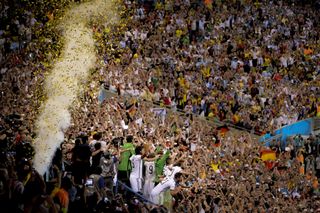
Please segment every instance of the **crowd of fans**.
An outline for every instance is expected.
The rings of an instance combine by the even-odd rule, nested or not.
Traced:
[[[159,2],[152,5],[131,4],[129,0],[126,5],[131,13],[132,20],[123,34],[111,40],[119,43],[109,42],[101,33],[102,29],[98,29],[97,36],[106,42],[112,43],[102,48],[102,54],[110,48],[116,48],[113,54],[105,54],[107,76],[101,79],[114,88],[150,101],[160,102],[164,105],[216,119],[233,121],[237,125],[258,131],[270,130],[270,131],[304,118],[315,116],[319,102],[319,85],[318,81],[319,67],[319,20],[316,9],[303,10],[280,1],[265,1],[249,4],[240,1],[220,3],[216,2],[213,6],[206,6],[189,1]],[[109,62],[112,56],[116,59]]]
[[[304,138],[299,135],[289,138],[284,151],[276,140],[268,147],[263,147],[246,132],[230,131],[226,126],[218,127],[212,122],[200,119],[206,117],[223,121],[230,120],[235,124],[257,132],[272,131],[282,126],[308,117],[319,116],[319,31],[319,19],[315,6],[307,5],[294,5],[295,1],[189,1],[123,1],[122,21],[120,26],[109,27],[93,22],[93,29],[101,61],[79,103],[75,104],[72,115],[73,123],[67,132],[65,141],[57,151],[47,172],[42,178],[32,167],[34,123],[42,98],[39,90],[44,78],[44,73],[51,65],[46,63],[59,54],[60,41],[56,31],[50,29],[62,6],[70,1],[54,1],[42,14],[28,6],[20,6],[20,16],[12,15],[17,7],[17,1],[2,1],[1,20],[6,24],[0,24],[1,43],[4,47],[1,51],[1,118],[0,141],[1,150],[0,199],[4,212],[202,212],[320,212],[318,180],[320,176],[320,135],[311,135]],[[117,97],[106,90],[117,92]],[[273,157],[265,157],[265,152]]]

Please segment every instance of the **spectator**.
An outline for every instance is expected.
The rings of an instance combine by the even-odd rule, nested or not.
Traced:
[[[54,194],[53,193],[53,198],[55,202],[58,207],[58,212],[62,212],[64,213],[68,212],[69,202],[69,196],[68,192],[71,188],[72,187],[72,183],[70,179],[67,177],[65,178],[63,178],[61,182],[61,186],[59,190]]]
[[[102,170],[101,175],[104,179],[106,187],[106,189],[108,189],[113,195],[113,188],[114,182],[113,182],[115,174],[116,174],[116,169],[115,160],[107,150],[103,155],[100,160],[100,166]]]

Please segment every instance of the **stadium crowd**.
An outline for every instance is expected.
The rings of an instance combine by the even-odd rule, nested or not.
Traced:
[[[311,135],[304,138],[298,135],[289,139],[284,150],[276,140],[268,147],[261,146],[248,132],[229,131],[228,126],[216,126],[211,120],[228,121],[257,133],[270,132],[282,126],[309,117],[319,116],[319,41],[319,19],[315,6],[300,6],[288,1],[191,1],[122,1],[125,8],[123,12],[124,25],[105,28],[101,23],[94,23],[93,28],[101,61],[93,73],[87,89],[73,109],[73,123],[65,135],[65,141],[57,151],[50,167],[43,177],[32,168],[34,121],[42,99],[39,89],[50,66],[48,61],[59,54],[60,43],[58,33],[50,28],[63,5],[70,1],[53,1],[50,8],[44,7],[43,14],[31,7],[19,13],[22,17],[17,16],[10,7],[18,8],[17,1],[2,1],[1,20],[6,24],[0,24],[1,48],[1,127],[0,131],[1,151],[0,199],[4,212],[224,212],[320,212],[318,180],[320,176],[320,135]]]
[[[317,77],[319,72],[319,28],[316,10],[303,10],[299,7],[293,7],[277,1],[263,2],[254,5],[241,3],[241,1],[219,4],[209,8],[187,1],[169,2],[165,4],[158,3],[152,7],[141,7],[128,4],[131,8],[133,19],[125,32],[119,38],[119,44],[111,44],[119,50],[113,55],[107,54],[105,60],[114,55],[116,64],[109,62],[105,68],[107,75],[102,81],[121,91],[185,111],[222,120],[229,120],[241,126],[258,131],[274,130],[284,125],[292,123],[307,117],[315,116],[319,102],[319,82]]]

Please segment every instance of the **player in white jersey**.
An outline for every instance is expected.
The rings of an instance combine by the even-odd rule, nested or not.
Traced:
[[[134,192],[141,192],[142,190],[142,184],[143,178],[142,174],[143,168],[142,156],[141,155],[142,147],[137,147],[135,151],[136,154],[131,156],[130,158],[132,169],[131,173],[130,174],[130,181],[131,187]]]
[[[154,154],[151,154],[147,157],[149,158],[144,158],[145,174],[145,180],[143,189],[143,193],[146,198],[151,198],[150,196],[151,192],[154,187],[155,183],[154,182],[156,176],[155,165],[155,159]]]
[[[183,169],[179,166],[175,166],[169,165],[170,166],[165,166],[164,169],[164,175],[167,177],[173,178],[175,174],[181,172],[182,170]]]
[[[168,164],[164,167],[163,172],[163,173],[165,177],[169,177],[174,178],[175,174],[180,173],[188,174],[182,171],[183,169],[178,165],[181,165],[180,161],[181,163],[185,157],[185,155],[182,155],[178,160],[174,161],[173,160],[172,158],[168,158],[166,162]]]
[[[181,189],[178,187],[176,187],[178,182],[180,182],[182,178],[182,174],[178,172],[178,173],[175,174],[174,177],[167,177],[158,184],[151,192],[151,199],[155,204],[159,204],[159,197],[160,193],[165,191],[169,189],[172,195],[174,195]]]

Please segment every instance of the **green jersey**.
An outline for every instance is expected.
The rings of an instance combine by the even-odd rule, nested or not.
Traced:
[[[170,152],[168,149],[165,154],[160,158],[156,160],[155,165],[156,175],[156,179],[155,181],[157,182],[159,178],[159,175],[160,177],[163,173],[163,170],[166,163],[166,161],[168,158],[170,154]]]
[[[131,164],[129,164],[129,160],[130,156],[134,155],[135,153],[135,149],[133,144],[131,143],[124,143],[124,145],[120,148],[125,149],[129,149],[128,151],[122,152],[120,158],[120,162],[118,168],[119,171],[127,171],[131,170]]]

